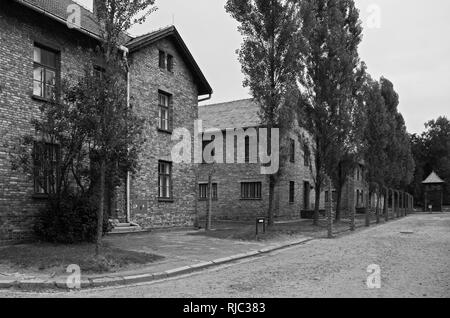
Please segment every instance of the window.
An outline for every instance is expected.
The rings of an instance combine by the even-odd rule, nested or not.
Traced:
[[[159,51],[159,66],[161,69],[165,69],[166,67],[166,55],[164,51]]]
[[[205,184],[200,184],[199,187],[199,199],[201,200],[205,200],[209,199],[208,192],[208,185],[207,183]],[[212,186],[212,199],[214,200],[218,200],[217,183],[213,183]]]
[[[97,65],[94,65],[93,68],[93,75],[97,78],[101,80],[102,79],[103,79],[106,72],[105,68],[102,67]]]
[[[169,72],[173,72],[173,56],[169,54],[167,56],[167,69]]]
[[[289,191],[289,203],[294,203],[295,201],[295,182],[290,181],[292,182],[290,182]]]
[[[56,88],[58,69],[58,57],[56,52],[49,50],[39,46],[35,45],[34,48],[34,58],[33,81],[33,95],[50,100],[56,98]]]
[[[329,201],[329,191],[325,191],[325,202],[328,203]]]
[[[54,144],[41,142],[35,142],[33,151],[34,167],[34,192],[37,194],[48,194],[56,192],[57,182],[57,176],[59,165],[59,146]]]
[[[262,198],[261,194],[261,190],[262,186],[261,182],[244,182],[242,183],[241,184],[241,199],[247,200],[248,199],[260,199]]]
[[[247,136],[245,138],[245,163],[250,163],[250,138],[251,137]]]
[[[171,124],[170,111],[171,101],[172,97],[168,94],[161,92],[159,92],[159,129],[165,131],[170,131],[171,129]]]
[[[309,147],[306,144],[304,147],[304,166],[309,168],[311,159]]]
[[[290,140],[290,161],[291,163],[295,163],[295,140],[291,139]]]
[[[170,72],[173,72],[174,66],[174,58],[172,55],[160,50],[159,53],[159,67],[164,70],[166,70]]]
[[[159,164],[159,198],[162,199],[171,199],[172,197],[172,163],[168,162],[160,161]]]

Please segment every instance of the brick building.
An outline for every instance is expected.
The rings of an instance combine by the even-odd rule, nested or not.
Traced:
[[[261,173],[261,163],[249,163],[249,142],[245,141],[245,163],[231,164],[203,164],[199,166],[199,218],[204,218],[208,207],[207,193],[209,176],[212,175],[213,191],[213,197],[212,210],[214,219],[225,220],[253,220],[257,217],[266,217],[268,208],[269,186],[268,176]],[[294,121],[285,139],[281,142],[283,150],[281,155],[280,176],[278,184],[275,190],[274,205],[274,214],[276,219],[288,219],[304,217],[311,217],[315,206],[315,193],[313,179],[310,166],[314,161],[312,155],[302,140],[311,136]],[[240,128],[244,129],[261,127],[260,120],[258,115],[259,107],[252,99],[245,99],[236,101],[199,107],[199,117],[203,122],[203,128],[222,130],[225,137],[227,129]],[[342,214],[346,215],[352,202],[357,208],[365,206],[367,199],[365,195],[367,187],[364,177],[364,165],[360,164],[350,176],[342,191]],[[326,202],[331,199],[336,202],[336,191],[332,190],[331,196],[325,188],[321,194],[319,210],[324,210]],[[224,140],[224,155],[226,152],[226,144]],[[235,150],[237,144],[235,140]]]
[[[82,73],[88,50],[97,47],[99,38],[99,27],[92,12],[81,7],[81,28],[69,28],[66,23],[68,6],[75,3],[69,0],[17,0],[0,2],[0,223],[0,245],[30,239],[36,213],[46,202],[42,189],[33,183],[34,176],[26,176],[11,170],[10,152],[17,139],[24,135],[34,133],[30,120],[40,115],[39,106],[56,90],[58,81],[67,76]],[[175,27],[168,27],[136,38],[124,34],[124,43],[130,64],[130,92],[139,113],[147,119],[146,134],[147,143],[141,156],[141,170],[135,178],[127,180],[127,189],[123,195],[125,204],[117,216],[124,220],[137,222],[145,227],[193,226],[196,216],[197,194],[197,176],[195,166],[172,164],[170,154],[172,145],[170,132],[177,127],[183,127],[193,130],[194,121],[197,117],[199,96],[212,94],[211,88]]]
[[[211,173],[214,191],[213,209],[214,218],[228,220],[254,220],[255,216],[267,216],[269,189],[269,183],[268,176],[261,173],[261,163],[250,160],[249,138],[246,138],[245,146],[244,163],[201,164],[199,168],[199,217],[204,218],[208,204],[206,198],[208,178]],[[309,151],[305,151],[301,141],[304,131],[294,124],[287,137],[281,142],[283,150],[281,156],[284,160],[280,165],[280,176],[278,184],[275,190],[274,205],[274,214],[277,219],[288,219],[300,217],[301,210],[314,210],[315,195],[310,167],[311,162]],[[244,129],[261,127],[258,112],[258,105],[250,99],[199,107],[199,117],[203,122],[203,129],[218,129],[225,132],[227,129],[240,128]],[[321,200],[321,210],[324,206],[324,196]],[[224,140],[224,154],[226,150],[226,144]],[[235,142],[235,150],[237,147],[237,142]]]

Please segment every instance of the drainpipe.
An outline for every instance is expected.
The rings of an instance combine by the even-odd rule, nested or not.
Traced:
[[[127,223],[131,223],[131,206],[130,202],[131,192],[131,175],[129,171],[127,172],[126,181],[126,221]],[[129,51],[127,47],[121,46],[120,48],[123,52],[123,58],[124,58],[127,71],[127,108],[130,108],[130,73],[129,68],[128,57]]]

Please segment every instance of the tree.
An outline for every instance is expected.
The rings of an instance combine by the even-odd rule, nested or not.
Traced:
[[[280,139],[283,139],[283,132],[289,128],[291,124],[285,121],[293,117],[286,114],[291,106],[292,97],[297,89],[296,81],[297,77],[297,72],[301,69],[300,64],[299,53],[302,46],[302,41],[298,16],[298,4],[292,0],[228,0],[225,7],[227,12],[239,23],[239,30],[244,38],[241,48],[238,52],[242,70],[245,75],[244,86],[249,87],[252,95],[261,108],[259,114],[262,123],[267,129],[280,128]],[[275,187],[278,179],[277,174],[273,174],[269,177],[269,200],[268,217],[269,225],[273,225],[273,204]],[[267,142],[271,143],[271,137]]]
[[[411,136],[412,150],[416,166],[413,182],[410,184],[409,189],[414,194],[417,199],[423,200],[423,190],[422,181],[434,170],[446,183],[444,194],[444,204],[449,205],[450,203],[450,122],[447,117],[441,116],[435,120],[431,120],[425,124],[426,131],[419,135],[415,134]]]
[[[354,93],[359,83],[356,79],[358,73],[362,72],[363,67],[360,63],[357,49],[362,37],[362,30],[358,12],[352,0],[308,0],[303,2],[302,11],[302,31],[307,43],[307,50],[303,57],[305,65],[300,82],[302,86],[303,100],[306,116],[304,125],[314,137],[314,142],[310,145],[314,155],[315,167],[315,174],[314,178],[316,196],[315,203],[314,224],[318,225],[320,198],[321,192],[327,175],[333,177],[344,157],[345,152],[352,147],[350,139]]]
[[[413,178],[413,174],[415,169],[415,164],[411,148],[410,137],[407,131],[404,119],[400,112],[398,111],[399,97],[394,88],[393,84],[387,79],[383,77],[380,79],[381,93],[383,97],[388,115],[390,141],[386,150],[388,159],[385,168],[386,183],[389,187],[399,189],[405,189],[410,183]]]
[[[107,165],[112,163],[111,159],[115,153],[117,138],[122,134],[127,134],[128,132],[122,130],[120,124],[124,118],[121,118],[117,110],[128,106],[127,99],[112,99],[115,92],[120,96],[126,95],[126,85],[119,81],[120,77],[120,73],[125,74],[127,64],[122,64],[119,50],[122,43],[123,33],[129,29],[134,23],[142,23],[150,13],[154,11],[154,8],[147,9],[154,4],[154,0],[137,0],[133,1],[123,0],[107,0],[105,1],[94,1],[95,11],[101,26],[101,51],[107,68],[103,82],[105,85],[98,92],[100,98],[88,99],[92,104],[96,104],[98,111],[94,128],[95,130],[92,135],[94,142],[100,177],[98,195],[99,199],[98,218],[97,246],[96,250],[98,255],[101,242],[102,233],[101,226],[104,214],[105,186]],[[123,72],[119,72],[122,65]],[[140,18],[135,18],[140,14]]]
[[[388,162],[387,152],[387,148],[390,140],[389,119],[385,103],[381,91],[381,87],[379,83],[368,77],[366,82],[365,93],[366,121],[364,132],[364,141],[363,156],[366,169],[366,179],[369,185],[369,198],[376,192],[377,202],[377,221],[379,221],[379,204],[382,190],[385,185],[385,167]],[[366,222],[367,220],[372,206],[368,206],[366,213]],[[366,225],[369,225],[368,221]]]

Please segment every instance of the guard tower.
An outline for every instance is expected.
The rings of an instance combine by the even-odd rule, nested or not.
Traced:
[[[430,205],[432,212],[442,212],[443,200],[443,186],[445,182],[433,171],[428,178],[424,181],[422,183],[424,187],[424,211],[430,211]]]

